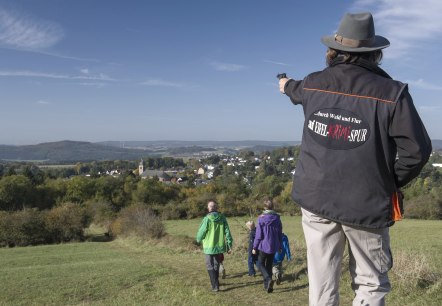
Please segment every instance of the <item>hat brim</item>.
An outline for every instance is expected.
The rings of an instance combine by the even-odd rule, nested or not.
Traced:
[[[322,43],[330,48],[343,51],[350,52],[360,53],[365,52],[369,52],[386,48],[390,46],[390,42],[384,37],[376,35],[375,37],[375,41],[373,42],[372,46],[368,47],[350,47],[342,45],[337,42],[336,41],[334,36],[324,36],[320,39]]]

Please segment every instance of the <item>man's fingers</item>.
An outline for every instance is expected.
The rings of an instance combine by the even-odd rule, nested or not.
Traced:
[[[286,82],[287,84],[288,78],[283,78],[279,80],[279,88],[280,92],[284,94],[285,93],[284,89]]]

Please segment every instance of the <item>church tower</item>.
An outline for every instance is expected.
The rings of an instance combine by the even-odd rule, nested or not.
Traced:
[[[142,158],[141,161],[140,160],[138,171],[139,169],[139,175],[141,176],[144,171],[144,162]]]

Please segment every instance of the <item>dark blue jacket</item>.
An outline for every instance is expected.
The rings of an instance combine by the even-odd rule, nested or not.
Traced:
[[[290,261],[291,259],[291,254],[289,242],[288,238],[283,232],[282,237],[282,245],[281,252],[277,251],[274,256],[273,263],[273,265],[281,263],[287,255],[287,260]]]
[[[302,104],[305,117],[300,155],[295,171],[292,198],[303,208],[320,216],[342,223],[369,228],[381,228],[393,225],[395,220],[401,219],[401,205],[397,190],[417,176],[428,159],[432,149],[431,142],[424,126],[416,110],[406,84],[393,80],[377,66],[364,61],[350,64],[337,61],[329,67],[319,72],[312,73],[301,81],[289,80],[285,86],[285,92],[294,104]]]
[[[251,252],[253,248],[253,245],[256,234],[256,228],[254,228],[250,231],[249,238],[249,242],[248,251]]]

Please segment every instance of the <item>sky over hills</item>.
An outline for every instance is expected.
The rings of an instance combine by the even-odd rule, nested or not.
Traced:
[[[293,141],[302,139],[303,108],[294,106],[278,91],[276,73],[285,72],[296,80],[325,67],[325,47],[320,42],[321,36],[333,34],[345,12],[371,11],[374,15],[377,34],[387,37],[392,45],[385,50],[382,68],[395,78],[408,84],[416,106],[432,139],[442,139],[442,109],[440,98],[442,83],[440,54],[442,50],[442,2],[437,0],[421,0],[299,1],[229,0],[220,1],[136,0],[77,1],[55,0],[30,1],[24,0],[0,0],[0,105],[2,112],[0,144],[31,144],[68,139],[94,142],[112,140],[244,140],[248,139]]]

